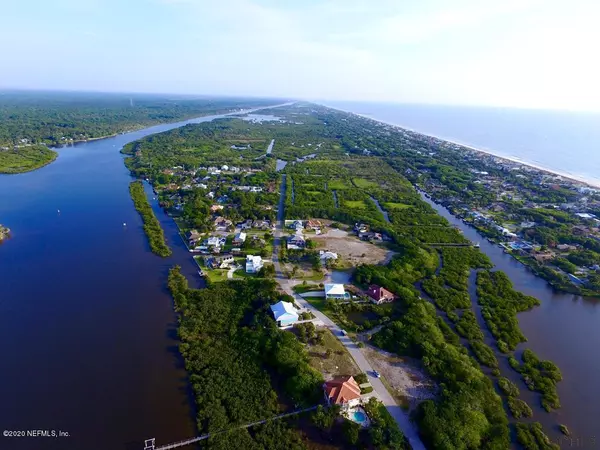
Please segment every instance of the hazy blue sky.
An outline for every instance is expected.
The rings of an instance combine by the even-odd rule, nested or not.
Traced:
[[[5,0],[1,2],[0,51],[0,87],[53,88],[212,94],[290,96],[306,98],[459,104],[479,104],[568,109],[600,110],[600,62],[598,58],[600,1],[593,0],[215,0]]]

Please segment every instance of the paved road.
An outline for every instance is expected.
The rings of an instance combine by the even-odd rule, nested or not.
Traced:
[[[292,296],[297,304],[313,313],[315,317],[324,323],[347,349],[362,372],[367,374],[375,392],[399,426],[414,450],[425,450],[425,447],[419,437],[416,426],[410,421],[408,416],[396,402],[387,390],[380,379],[372,376],[374,370],[362,353],[359,347],[348,336],[342,335],[342,330],[330,319],[300,296],[294,293],[293,288],[297,281],[288,279],[283,275],[279,261],[279,249],[282,239],[284,227],[284,205],[286,181],[287,176],[283,175],[280,201],[279,203],[277,228],[274,234],[274,251],[272,260],[276,271],[276,279],[284,292]]]

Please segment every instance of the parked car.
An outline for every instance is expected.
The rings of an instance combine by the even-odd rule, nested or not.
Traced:
[[[381,377],[380,373],[377,371],[373,371],[373,373],[372,373],[374,377],[379,378]]]

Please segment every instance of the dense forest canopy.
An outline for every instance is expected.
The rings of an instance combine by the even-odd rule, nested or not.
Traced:
[[[139,94],[76,92],[5,91],[0,93],[0,146],[7,147],[32,143],[40,143],[54,145],[106,136],[159,123],[171,122],[197,116],[231,111],[243,108],[259,107],[281,103],[281,100],[265,99],[226,98]]]

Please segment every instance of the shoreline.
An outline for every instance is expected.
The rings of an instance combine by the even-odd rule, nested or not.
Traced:
[[[457,145],[464,148],[487,156],[491,156],[505,161],[515,163],[535,169],[548,174],[561,177],[572,182],[582,184],[592,188],[600,189],[600,180],[591,180],[587,179],[583,176],[562,172],[539,165],[535,163],[525,161],[517,157],[513,157],[496,154],[493,150],[480,148],[454,140],[419,131],[413,128],[379,119],[366,115],[323,104],[319,104],[328,108],[350,114],[397,128],[403,131],[407,131],[438,140],[447,143]]]
[[[58,159],[59,155],[59,152],[58,152],[52,148],[46,147],[49,150],[53,152],[52,159],[46,161],[40,165],[26,170],[22,170],[15,172],[6,172],[2,170],[0,170],[0,176],[7,175],[16,175],[33,172],[38,170],[54,162]]]

